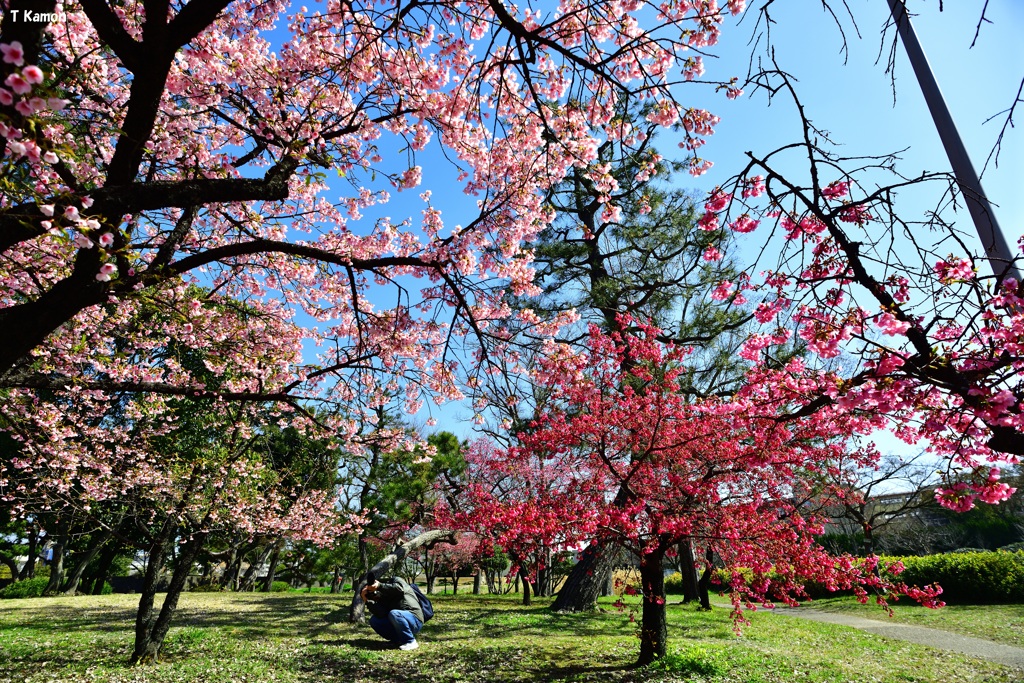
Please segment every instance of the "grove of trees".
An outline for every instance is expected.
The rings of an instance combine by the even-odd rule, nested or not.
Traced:
[[[41,543],[53,550],[48,592],[98,592],[116,563],[144,558],[132,663],[157,661],[181,592],[199,567],[208,586],[255,589],[257,566],[304,582],[329,573],[334,589],[368,569],[394,570],[413,557],[429,579],[473,572],[495,584],[505,557],[529,594],[549,595],[572,554],[582,554],[555,603],[560,610],[591,609],[614,559],[632,553],[641,575],[640,664],[666,655],[663,566],[678,554],[693,573],[724,565],[737,618],[745,605],[801,598],[805,581],[866,594],[896,592],[935,605],[938,591],[882,580],[876,558],[830,553],[818,542],[830,510],[850,492],[849,473],[885,465],[877,449],[860,445],[879,429],[924,449],[940,475],[933,497],[952,512],[1007,501],[1015,491],[999,475],[1024,453],[1024,291],[1009,263],[989,276],[975,267],[984,250],[964,237],[963,189],[948,172],[902,176],[895,155],[845,156],[804,110],[794,79],[766,54],[743,79],[704,71],[728,17],[745,14],[770,27],[772,1],[747,9],[745,0],[575,0],[517,5],[497,0],[327,0],[302,8],[282,0],[8,0],[0,24],[0,527],[0,558],[15,578],[30,578]],[[681,172],[699,176],[712,166],[699,152],[719,118],[687,99],[701,85],[729,100],[747,90],[793,101],[802,135],[749,154],[747,166],[705,197],[679,187]],[[427,433],[446,400],[470,404],[483,436],[467,443],[449,432]],[[896,198],[908,186],[937,188],[937,208],[922,217],[903,214]],[[740,244],[759,246],[758,263],[742,262]],[[681,140],[678,160],[663,148],[669,134]]]

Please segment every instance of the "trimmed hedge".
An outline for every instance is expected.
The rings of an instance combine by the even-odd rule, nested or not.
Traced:
[[[970,551],[965,549],[956,552],[926,556],[884,556],[880,558],[879,567],[885,567],[896,561],[901,561],[906,569],[897,577],[889,576],[885,578],[903,582],[911,586],[941,585],[943,592],[938,598],[949,604],[1024,604],[1024,550]],[[852,594],[852,591],[829,592],[822,586],[813,583],[804,586],[811,598],[821,598]],[[668,594],[681,593],[681,577],[677,572],[666,578],[665,587]],[[722,583],[712,587],[713,592],[728,586],[729,574],[719,569],[716,576]]]
[[[1009,552],[996,551],[992,552],[964,552],[918,557],[882,557],[882,567],[899,559],[906,568],[897,579],[911,585],[923,586],[934,583],[938,584],[944,589],[940,599],[951,604],[971,604],[1024,603],[1024,551]]]
[[[270,592],[287,592],[290,588],[290,583],[283,581],[273,581],[270,587]]]

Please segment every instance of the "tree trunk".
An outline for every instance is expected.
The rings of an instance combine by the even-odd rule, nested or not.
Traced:
[[[39,539],[38,526],[34,523],[28,525],[27,531],[28,537],[28,544],[27,559],[25,564],[16,577],[20,580],[34,578],[39,550]]]
[[[50,575],[48,583],[43,594],[51,595],[58,592],[63,578],[64,570],[64,555],[65,551],[66,535],[61,534],[52,549],[52,559],[50,565]]]
[[[341,591],[343,580],[343,575],[341,571],[341,567],[339,565],[335,565],[333,575],[330,593],[335,595]]]
[[[454,572],[452,575],[453,595],[457,595],[458,589],[459,580],[459,576],[458,572]]]
[[[253,590],[256,580],[256,575],[260,567],[266,562],[268,557],[273,551],[275,544],[270,544],[259,553],[255,561],[250,564],[240,582],[238,589],[241,592],[247,592]]]
[[[660,550],[646,555],[641,559],[640,568],[641,585],[643,594],[642,611],[640,631],[640,650],[638,665],[644,666],[667,655],[667,626],[665,606],[664,573],[662,566],[664,552]]]
[[[145,664],[158,662],[160,650],[168,632],[180,595],[184,588],[193,563],[206,539],[205,532],[195,535],[188,541],[177,559],[177,564],[158,615],[154,619],[153,606],[156,585],[159,575],[159,568],[152,570],[147,566],[146,586],[149,590],[140,600],[140,610],[137,618],[134,650],[131,659],[131,664]],[[145,623],[141,622],[144,610],[146,614]],[[164,554],[160,553],[161,566]]]
[[[681,582],[683,593],[683,602],[688,603],[699,599],[698,588],[698,580],[692,544],[688,537],[677,544],[678,568],[681,575]]]
[[[615,587],[614,572],[614,567],[610,567],[606,573],[605,578],[602,584],[601,597],[609,597],[613,595]]]
[[[156,618],[154,611],[154,603],[159,576],[164,564],[167,550],[166,546],[172,527],[168,521],[161,531],[151,544],[146,561],[146,568],[140,593],[139,605],[137,609],[135,631],[135,648],[131,661],[136,662],[141,654],[145,654],[148,644],[151,628]]]
[[[91,571],[86,578],[88,585],[87,587],[83,587],[83,591],[93,595],[99,595],[101,594],[109,576],[109,573],[114,561],[123,548],[119,542],[106,544],[100,557]]]
[[[82,577],[85,571],[88,566],[113,535],[113,531],[109,529],[104,529],[92,539],[90,546],[84,554],[78,559],[74,569],[63,584],[62,591],[65,595],[72,596],[76,594]]]
[[[539,597],[550,597],[550,591],[548,575],[548,570],[544,568],[538,568],[536,572],[536,580],[533,585],[535,595]]]
[[[269,562],[268,573],[264,581],[263,588],[263,592],[269,592],[275,579],[277,567],[279,563],[281,548],[282,550],[282,542],[278,541],[274,546]]]
[[[863,534],[862,551],[864,557],[874,555],[874,544],[872,524],[865,522],[862,524]]]
[[[698,593],[702,610],[711,610],[711,607],[709,595],[711,579],[713,571],[713,566],[714,554],[713,549],[709,546],[705,553],[706,566],[698,583]]]
[[[481,594],[482,580],[483,572],[479,568],[474,575],[473,590],[473,594],[477,595]]]
[[[375,576],[380,577],[385,575],[392,567],[403,559],[411,552],[420,547],[431,547],[437,543],[442,542],[453,544],[457,543],[455,532],[442,530],[434,530],[425,532],[410,540],[400,545],[392,552],[371,568]],[[354,594],[351,606],[349,619],[350,623],[365,623],[365,604],[362,599],[361,593],[366,584],[365,575],[353,583]]]
[[[570,573],[552,605],[552,610],[560,612],[584,612],[594,610],[608,574],[612,570],[618,547],[608,543],[588,546]]]
[[[225,569],[220,581],[220,586],[222,589],[233,590],[237,588],[237,584],[243,553],[240,546],[233,546],[230,551],[229,558],[225,565]]]

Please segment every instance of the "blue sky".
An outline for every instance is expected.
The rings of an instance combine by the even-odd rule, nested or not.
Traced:
[[[779,65],[798,79],[797,90],[813,122],[832,134],[847,155],[880,154],[907,148],[899,169],[910,177],[926,170],[949,170],[949,165],[902,45],[897,48],[895,104],[890,79],[885,73],[888,41],[880,56],[881,30],[890,14],[886,0],[847,0],[861,35],[859,39],[848,17],[842,17],[849,48],[848,56],[840,53],[841,36],[833,21],[817,2],[775,3],[772,8],[778,23],[771,28]],[[938,0],[907,0],[917,34],[975,166],[980,173],[1005,117],[983,123],[1012,104],[1024,73],[1024,4],[1018,0],[990,0],[986,17],[992,21],[983,25],[974,48],[970,48],[985,0],[946,0],[940,13]],[[716,134],[704,149],[716,166],[694,185],[707,191],[743,167],[745,150],[762,153],[799,137],[793,104],[780,96],[768,108],[765,96],[754,93],[735,102],[713,101],[705,96],[697,102],[722,117]],[[1011,245],[1024,230],[1024,138],[1019,128],[1008,130],[997,167],[990,163],[981,180]],[[749,50],[746,45],[758,17],[749,11],[737,27],[723,31],[723,39],[716,51],[722,58],[708,61],[708,72],[746,74]],[[927,207],[910,203],[902,209],[913,214]],[[1017,113],[1018,124],[1024,122],[1024,104]]]
[[[891,30],[882,48],[882,29],[890,15],[886,0],[846,0],[857,24],[856,30],[847,15],[841,17],[849,52],[842,53],[840,31],[818,2],[773,3],[772,37],[779,66],[798,79],[797,91],[816,126],[828,130],[846,155],[874,155],[905,149],[899,170],[910,177],[925,171],[949,171],[949,165],[902,45],[896,51],[896,96],[885,70]],[[940,13],[938,0],[908,0],[914,26],[977,171],[981,170],[1006,117],[984,122],[1012,105],[1024,73],[1024,3],[1017,0],[990,0],[986,16],[992,22],[983,24],[974,48],[970,48],[985,0],[946,0]],[[716,132],[700,153],[716,163],[710,172],[698,179],[677,175],[678,183],[704,192],[724,182],[746,164],[745,152],[765,153],[800,136],[792,102],[778,97],[769,107],[764,95],[750,92],[734,102],[696,83],[678,91],[682,104],[706,108],[722,118]],[[990,162],[981,180],[1010,244],[1024,232],[1024,130],[1008,129],[997,166]],[[717,58],[706,58],[707,78],[718,80],[746,76],[757,15],[750,11],[742,20],[727,19],[720,44],[711,51]],[[468,406],[449,405],[432,411],[440,423],[436,426],[469,437],[471,411]],[[898,205],[902,215],[920,216],[932,206],[907,192]],[[884,451],[908,448],[883,435],[878,442]],[[1017,122],[1024,125],[1024,104],[1017,113]],[[458,205],[455,195],[445,198]]]

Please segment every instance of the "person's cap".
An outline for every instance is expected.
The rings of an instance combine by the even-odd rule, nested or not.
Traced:
[[[368,571],[364,578],[365,583],[368,585],[372,584],[376,582],[376,576],[372,570]]]

